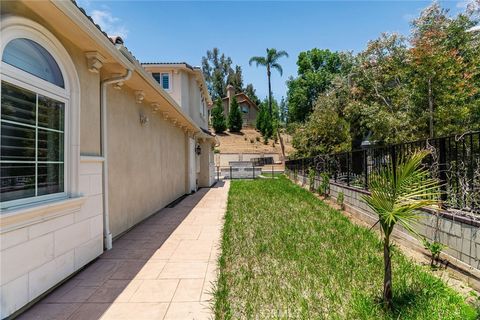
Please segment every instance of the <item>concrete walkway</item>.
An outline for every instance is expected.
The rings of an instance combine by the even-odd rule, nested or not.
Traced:
[[[229,181],[217,183],[215,188],[204,189],[186,198],[173,208],[165,208],[143,222],[114,242],[113,249],[105,253],[96,261],[46,297],[25,313],[19,319],[71,320],[76,319],[87,320],[94,319],[127,319],[131,320],[152,319],[213,319],[210,307],[212,284],[216,279],[217,275],[216,261],[220,252],[219,245],[229,186]]]

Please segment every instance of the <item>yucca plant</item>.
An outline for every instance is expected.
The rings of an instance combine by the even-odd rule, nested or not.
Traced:
[[[384,262],[384,273],[383,302],[387,309],[391,309],[393,296],[392,287],[391,246],[390,242],[392,232],[397,222],[407,230],[414,232],[411,225],[412,222],[419,217],[417,209],[438,204],[439,194],[439,185],[437,180],[431,178],[428,170],[422,166],[422,161],[430,153],[425,150],[420,150],[407,157],[396,162],[394,167],[392,162],[383,170],[374,176],[369,183],[370,195],[363,197],[370,208],[378,215],[379,223],[383,232]]]

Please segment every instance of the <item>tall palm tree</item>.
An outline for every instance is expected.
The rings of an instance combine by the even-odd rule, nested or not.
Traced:
[[[392,289],[392,277],[390,237],[397,222],[407,230],[414,232],[410,223],[418,217],[417,210],[423,207],[438,204],[439,192],[439,185],[437,180],[430,177],[429,172],[426,168],[422,167],[422,161],[429,153],[429,151],[421,150],[414,153],[408,158],[395,162],[395,167],[392,162],[383,170],[379,173],[373,176],[369,184],[371,195],[363,197],[367,204],[378,216],[380,225],[383,232],[384,252],[384,272],[383,301],[386,307],[391,309],[393,296]]]
[[[268,88],[269,92],[269,109],[270,119],[272,116],[272,103],[271,80],[271,69],[275,69],[283,76],[283,70],[281,66],[277,61],[282,57],[288,57],[288,53],[282,50],[278,51],[272,47],[271,49],[267,48],[266,50],[267,54],[265,57],[261,56],[255,56],[249,59],[249,64],[251,67],[252,63],[256,63],[257,68],[259,65],[267,67]]]

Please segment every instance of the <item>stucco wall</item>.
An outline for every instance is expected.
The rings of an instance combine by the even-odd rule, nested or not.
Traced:
[[[214,164],[214,160],[212,146],[211,142],[208,141],[200,143],[201,149],[201,154],[199,158],[200,171],[199,176],[199,187],[210,187],[214,183],[215,177]]]
[[[148,106],[136,103],[133,92],[125,88],[119,91],[109,87],[108,92],[108,138],[109,176],[109,200],[111,233],[115,237],[185,193],[185,176],[186,160],[185,135],[183,131],[162,118],[160,114],[154,114]],[[144,113],[149,119],[148,125],[143,127],[140,123],[140,113]]]

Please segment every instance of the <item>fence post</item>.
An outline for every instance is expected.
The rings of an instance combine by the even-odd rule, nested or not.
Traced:
[[[367,159],[368,155],[367,150],[364,150],[363,154],[364,160],[364,165],[365,183],[365,190],[368,190],[368,157]]]
[[[253,163],[252,166],[253,179],[255,179],[255,166]]]
[[[272,164],[272,179],[274,174],[274,168]]]
[[[351,155],[348,151],[347,154],[347,162],[346,160],[347,164],[347,186],[350,186],[350,157]]]
[[[396,183],[396,175],[397,159],[395,145],[392,145],[390,149],[391,155],[392,168],[394,180],[395,185]]]
[[[219,166],[217,166],[217,181],[219,181],[219,178],[220,170]]]
[[[442,207],[444,207],[444,203],[446,202],[447,198],[447,194],[446,185],[447,181],[446,172],[447,165],[446,164],[447,161],[446,156],[446,139],[444,138],[440,138],[439,141],[439,164],[438,166],[439,170],[440,190],[441,194],[440,196],[442,203]]]
[[[232,173],[232,168],[230,165],[229,169],[230,167],[230,180],[234,179],[233,178]]]
[[[334,181],[337,182],[338,166],[338,157],[339,156],[335,155],[335,159],[334,166],[335,164],[334,171],[335,169],[334,174]]]

